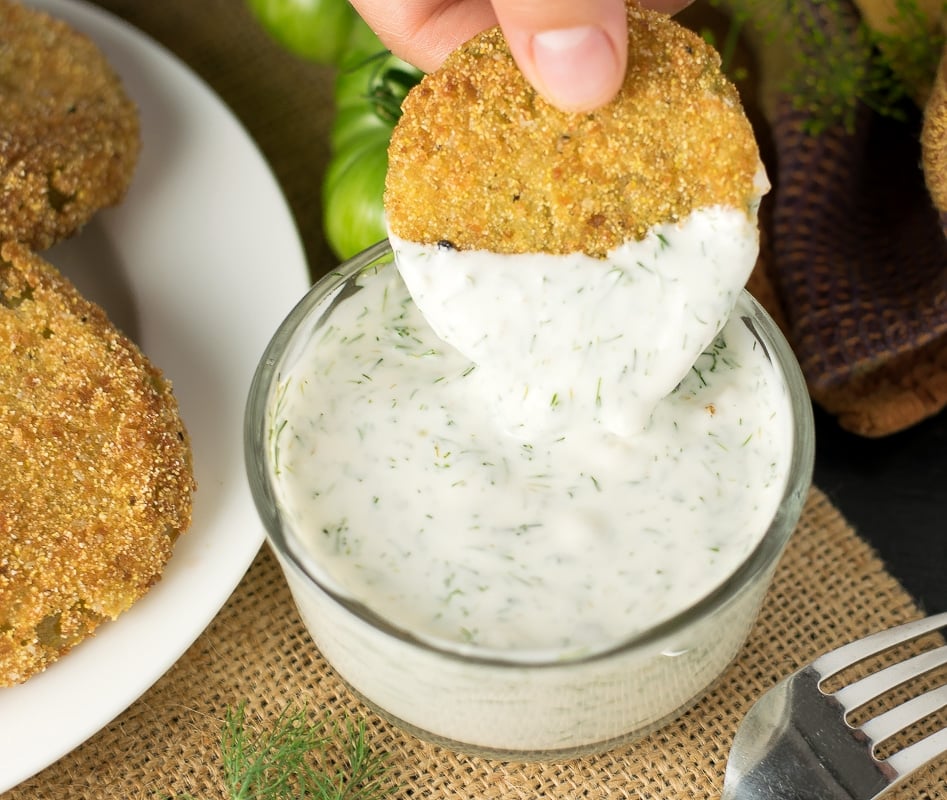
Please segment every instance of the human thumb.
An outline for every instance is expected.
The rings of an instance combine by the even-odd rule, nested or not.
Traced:
[[[549,102],[566,111],[588,111],[603,105],[613,98],[622,84],[627,62],[627,20],[624,0],[493,0],[494,9],[514,58],[527,79]]]

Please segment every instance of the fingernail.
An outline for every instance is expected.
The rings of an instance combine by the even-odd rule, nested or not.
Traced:
[[[620,68],[611,40],[601,28],[594,25],[541,32],[533,36],[533,57],[541,92],[550,102],[566,111],[590,109],[610,100],[621,77],[616,75]]]

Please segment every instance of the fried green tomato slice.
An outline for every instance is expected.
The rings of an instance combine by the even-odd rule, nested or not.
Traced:
[[[523,78],[498,27],[482,33],[451,54],[441,68],[425,77],[408,95],[390,143],[385,202],[389,230],[399,238],[423,244],[447,242],[459,249],[478,249],[501,253],[585,253],[599,258],[628,240],[641,240],[655,224],[678,222],[695,209],[718,205],[750,210],[758,203],[760,159],[755,137],[735,88],[721,72],[719,54],[699,36],[664,15],[629,4],[629,68],[616,100],[592,113],[565,113],[545,101]]]
[[[103,54],[92,41],[59,20],[10,0],[0,0],[0,211],[0,241],[20,241],[40,251],[78,231],[99,209],[121,201],[131,180],[140,149],[140,134],[137,110]]]
[[[52,266],[18,243],[0,245],[0,686],[10,686],[27,680],[137,601],[160,578],[178,536],[190,526],[194,484],[190,443],[170,384],[131,341],[113,326],[102,309],[81,297],[71,283]]]

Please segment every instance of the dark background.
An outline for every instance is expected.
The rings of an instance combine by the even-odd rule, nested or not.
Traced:
[[[817,409],[815,484],[824,491],[859,534],[875,548],[892,573],[929,613],[947,611],[947,413],[943,412],[903,432],[879,439],[864,439],[841,430],[832,418]]]

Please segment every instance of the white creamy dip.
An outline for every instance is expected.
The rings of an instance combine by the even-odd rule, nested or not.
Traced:
[[[724,206],[697,210],[681,222],[654,226],[644,240],[627,242],[600,260],[580,253],[565,255],[532,254],[502,255],[479,251],[455,251],[448,245],[419,245],[390,236],[399,271],[428,325],[441,338],[478,366],[474,388],[507,431],[528,441],[591,423],[625,436],[643,429],[655,404],[673,390],[724,324],[757,259],[758,231],[755,215]]]
[[[325,585],[373,610],[394,625],[447,649],[515,660],[570,659],[605,649],[685,609],[721,584],[758,544],[783,496],[791,454],[793,429],[786,384],[753,332],[737,315],[725,322],[735,301],[731,279],[709,267],[696,278],[686,271],[686,261],[713,242],[723,268],[740,254],[723,247],[731,238],[750,248],[736,218],[724,213],[694,217],[595,269],[572,257],[521,279],[535,264],[519,264],[492,277],[471,258],[451,250],[412,255],[409,282],[429,293],[426,313],[449,343],[431,329],[395,268],[373,269],[359,277],[360,290],[340,298],[280,376],[270,429],[277,503],[303,539]],[[477,304],[483,335],[451,324],[451,309],[459,302]],[[496,318],[491,309],[496,294],[513,291],[522,309],[522,323]],[[530,286],[544,285],[538,304]],[[699,280],[700,292],[681,286]]]

